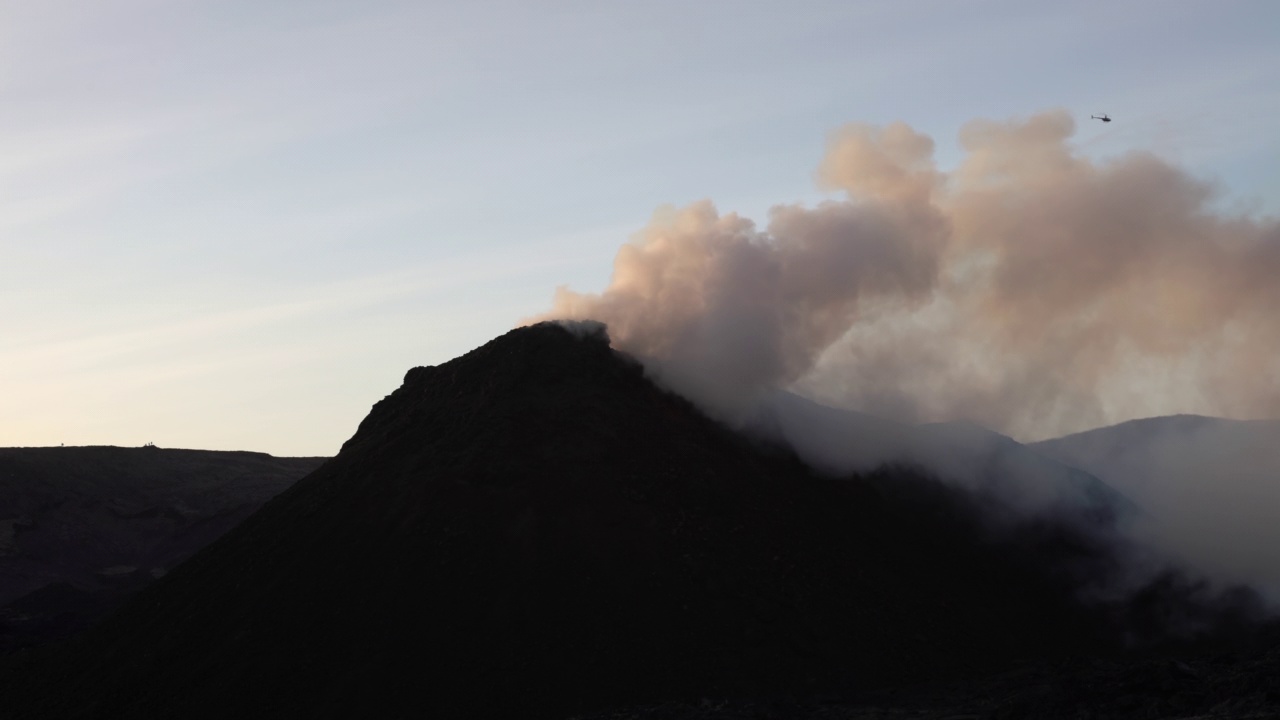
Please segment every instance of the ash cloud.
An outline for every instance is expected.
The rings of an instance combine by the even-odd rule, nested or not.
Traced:
[[[882,128],[852,124],[833,132],[816,175],[819,183],[844,197],[812,206],[776,205],[764,229],[707,201],[657,211],[651,223],[618,251],[611,282],[600,295],[557,289],[552,310],[538,319],[603,321],[614,346],[640,359],[658,380],[724,421],[758,426],[763,412],[804,458],[829,470],[860,470],[903,460],[958,478],[990,474],[990,452],[977,453],[965,426],[919,428],[916,423],[967,420],[1023,440],[1051,437],[1138,417],[1187,412],[1243,418],[1280,417],[1280,281],[1280,221],[1217,210],[1213,186],[1153,154],[1132,153],[1101,161],[1082,156],[1071,144],[1076,123],[1062,110],[1022,119],[971,122],[960,130],[963,162],[945,173],[934,163],[932,139],[899,122]],[[1251,547],[1273,524],[1272,512],[1234,513],[1254,483],[1280,481],[1230,471],[1205,478],[1192,507],[1186,476],[1137,495],[1149,512],[1136,540],[1166,558],[1183,558],[1218,583],[1250,582],[1280,599],[1280,567]],[[808,410],[789,420],[777,391],[788,388],[832,406],[861,411],[836,417]],[[993,435],[977,444],[1005,450],[1001,462],[1047,476],[1061,474]],[[1163,560],[1144,560],[1124,582],[1150,588]],[[1177,454],[1166,453],[1149,464],[1167,470]],[[1229,465],[1231,455],[1205,450]]]
[[[910,423],[965,418],[1023,439],[1049,437],[1135,417],[1186,411],[1243,418],[1280,416],[1280,324],[1271,316],[1280,299],[1280,224],[1273,219],[1228,215],[1215,210],[1213,187],[1158,157],[1138,152],[1101,162],[1082,157],[1070,144],[1076,126],[1068,113],[1054,110],[1021,121],[971,121],[959,133],[966,158],[950,173],[936,168],[932,140],[899,122],[882,128],[851,124],[833,133],[817,174],[820,183],[846,197],[812,207],[781,205],[772,209],[766,229],[704,201],[662,211],[618,253],[611,284],[598,296],[560,288],[547,318],[592,319],[607,323],[615,347],[646,359],[655,375],[724,419],[742,418],[770,388],[793,387],[825,401]]]

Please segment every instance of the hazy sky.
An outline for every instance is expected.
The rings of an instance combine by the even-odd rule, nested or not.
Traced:
[[[937,159],[944,170],[959,158],[957,130],[973,118],[1006,119],[1064,107],[1078,120],[1077,148],[1098,159],[1137,149],[1152,151],[1222,188],[1222,206],[1269,215],[1280,211],[1280,47],[1280,5],[1273,2],[847,2],[392,2],[141,0],[0,1],[0,445],[112,444],[259,450],[279,454],[332,454],[409,367],[447,361],[549,306],[556,285],[596,291],[608,283],[613,254],[659,205],[711,198],[720,209],[759,219],[776,203],[820,200],[813,178],[828,132],[846,122],[905,122],[938,140]],[[1093,111],[1116,117],[1110,126],[1087,121]]]

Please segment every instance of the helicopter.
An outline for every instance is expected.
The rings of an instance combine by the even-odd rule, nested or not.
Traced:
[[[1091,118],[1099,120],[1105,123],[1111,122],[1113,120],[1105,113],[1101,116],[1091,115]]]

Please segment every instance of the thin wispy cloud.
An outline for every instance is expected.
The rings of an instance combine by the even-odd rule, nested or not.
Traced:
[[[416,362],[398,339],[472,310],[487,327],[450,326],[420,339],[419,352],[456,355],[534,311],[539,297],[560,283],[595,289],[618,242],[642,226],[651,208],[709,197],[763,225],[770,203],[819,200],[810,178],[824,132],[852,120],[884,125],[901,118],[935,139],[938,165],[952,168],[963,154],[954,130],[971,117],[1005,117],[1065,104],[1078,114],[1107,110],[1119,119],[1111,128],[1080,128],[1080,146],[1098,158],[1138,149],[1166,151],[1223,187],[1222,203],[1272,204],[1264,173],[1280,152],[1280,140],[1264,125],[1275,96],[1276,45],[1261,31],[1276,12],[1267,4],[1163,3],[1087,3],[1064,7],[997,1],[966,4],[870,2],[644,4],[603,6],[382,1],[359,4],[51,0],[39,3],[0,2],[0,330],[0,341],[51,358],[59,349],[92,357],[118,337],[152,347],[144,328],[243,312],[245,327],[307,337],[331,355],[355,345],[407,365]],[[579,240],[558,251],[576,259],[572,271],[537,265],[509,282],[486,283],[482,271],[440,311],[431,292],[368,303],[337,288],[406,268],[445,267],[455,258],[537,257],[531,247],[567,235]],[[247,358],[263,335],[229,328],[215,333]],[[271,369],[258,378],[234,375],[248,401],[279,379]],[[353,385],[368,389],[393,373],[354,369]],[[57,388],[57,376],[33,366],[22,382]],[[351,313],[313,301],[331,294],[354,303]],[[303,330],[333,310],[325,333]],[[299,395],[296,416],[310,420],[310,401]],[[389,313],[373,334],[367,312]],[[91,410],[66,403],[68,414]]]

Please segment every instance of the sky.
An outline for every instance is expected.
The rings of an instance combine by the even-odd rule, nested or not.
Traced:
[[[786,2],[395,2],[140,0],[0,1],[0,446],[111,444],[254,450],[280,455],[335,454],[375,402],[395,389],[408,368],[447,361],[549,308],[557,286],[595,293],[607,286],[615,253],[662,206],[703,201],[760,221],[776,203],[816,203],[830,197],[814,180],[829,134],[846,123],[905,123],[936,140],[935,161],[944,170],[960,161],[959,128],[976,117],[1002,121],[1062,108],[1076,118],[1075,148],[1097,160],[1135,151],[1150,151],[1217,187],[1222,208],[1261,217],[1280,213],[1280,43],[1280,6],[1272,2]],[[1104,111],[1116,119],[1106,126],[1087,117]]]

